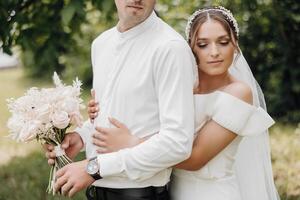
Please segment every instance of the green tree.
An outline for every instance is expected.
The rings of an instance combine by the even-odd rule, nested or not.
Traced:
[[[48,75],[56,71],[60,73],[66,69],[65,58],[68,54],[72,55],[79,52],[80,44],[80,38],[85,37],[82,33],[82,24],[88,23],[86,19],[88,13],[98,9],[102,11],[99,18],[105,21],[111,21],[115,16],[110,14],[114,12],[114,3],[110,1],[93,0],[89,1],[81,0],[43,0],[39,1],[33,0],[10,0],[8,1],[0,1],[0,24],[1,22],[0,37],[1,45],[4,51],[11,54],[11,47],[16,45],[20,46],[23,53],[23,61],[27,74],[32,77],[38,78],[52,77]],[[81,57],[87,60],[86,56]]]
[[[162,17],[170,24],[183,34],[187,17],[197,9],[214,5],[221,5],[230,9],[233,13],[239,24],[241,33],[239,44],[256,78],[260,84],[265,94],[269,112],[275,117],[285,121],[294,122],[300,122],[300,57],[299,53],[300,39],[299,35],[300,19],[300,4],[295,0],[288,0],[284,1],[274,0],[216,0],[212,1],[202,0],[189,0],[189,4],[182,0],[175,0],[171,1],[165,0],[161,0],[162,4],[158,7]]]

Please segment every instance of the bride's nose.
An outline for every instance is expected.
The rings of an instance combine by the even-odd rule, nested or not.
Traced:
[[[214,43],[212,43],[210,51],[210,56],[214,58],[218,57],[220,53],[218,48],[216,44]]]

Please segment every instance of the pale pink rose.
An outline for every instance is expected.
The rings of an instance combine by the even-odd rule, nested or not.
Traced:
[[[58,111],[54,113],[51,117],[53,125],[57,128],[62,129],[66,128],[69,124],[70,123],[70,119],[67,112],[63,111]]]

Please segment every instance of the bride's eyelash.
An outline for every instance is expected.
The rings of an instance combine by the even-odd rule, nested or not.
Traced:
[[[227,40],[222,39],[224,40],[220,40],[219,43],[220,44],[223,46],[227,46],[230,42],[230,40],[225,39]],[[196,44],[198,45],[197,46],[200,48],[205,48],[208,44],[209,43],[200,42]]]
[[[196,45],[200,48],[205,48],[207,45],[207,43],[199,43]]]
[[[220,41],[220,44],[224,46],[228,45],[230,41],[226,40],[222,41]]]

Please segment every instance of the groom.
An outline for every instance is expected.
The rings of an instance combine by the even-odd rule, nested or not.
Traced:
[[[56,190],[60,189],[64,195],[72,196],[77,192],[88,186],[87,199],[115,200],[156,199],[164,200],[168,199],[168,193],[165,187],[169,180],[172,166],[189,157],[192,144],[194,128],[193,89],[194,80],[193,73],[194,57],[188,45],[183,38],[157,16],[154,11],[156,0],[115,0],[119,18],[118,24],[111,29],[104,32],[94,40],[92,46],[93,86],[96,91],[96,99],[100,102],[101,114],[95,119],[96,130],[88,120],[83,127],[66,136],[62,146],[70,157],[74,157],[84,145],[86,150],[87,160],[71,163],[57,172]],[[138,136],[143,137],[157,133],[146,141],[133,148],[106,154],[96,154],[96,148],[92,143],[92,134],[97,130],[114,131],[108,119],[109,117],[113,117],[125,123],[132,133]],[[48,163],[53,164],[53,147],[48,146]]]

